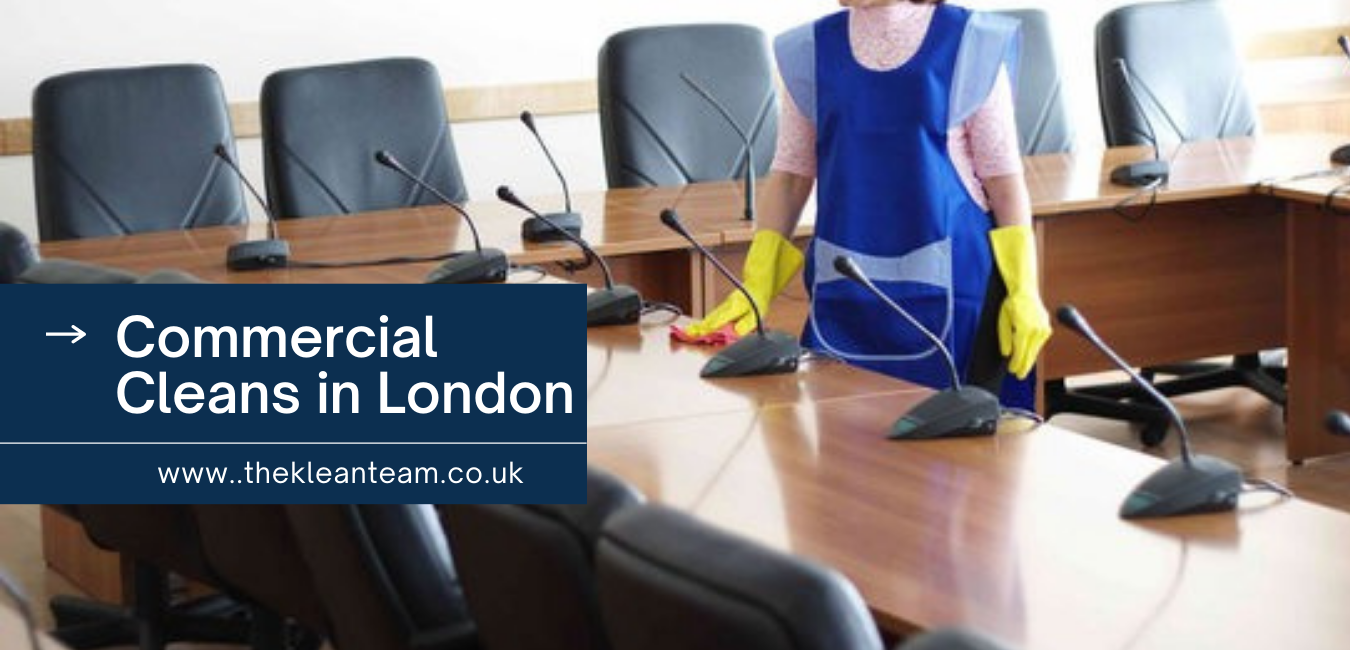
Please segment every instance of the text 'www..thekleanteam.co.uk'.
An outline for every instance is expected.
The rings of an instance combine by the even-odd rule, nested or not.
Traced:
[[[266,467],[250,462],[245,465],[242,474],[229,474],[229,467],[157,467],[162,484],[274,485],[364,485],[463,484],[523,484],[522,467],[511,462],[504,466],[486,468],[470,467],[453,467],[443,473],[436,467],[377,467],[373,462],[367,467],[315,467],[313,463],[293,463],[288,467]]]

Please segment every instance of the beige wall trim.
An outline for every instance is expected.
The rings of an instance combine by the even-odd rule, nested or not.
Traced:
[[[446,89],[445,95],[448,112],[452,122],[466,122],[517,118],[521,111],[528,109],[538,116],[564,115],[596,112],[598,104],[596,83],[593,79],[555,82]],[[32,120],[28,117],[0,119],[0,156],[17,156],[32,154]],[[230,112],[236,138],[258,138],[261,133],[260,109],[257,102],[243,102],[230,105]]]
[[[1341,57],[1345,56],[1337,44],[1337,37],[1342,34],[1350,34],[1350,25],[1333,26],[1274,32],[1254,35],[1246,40],[1244,50],[1247,59],[1251,61],[1308,57],[1334,56]]]

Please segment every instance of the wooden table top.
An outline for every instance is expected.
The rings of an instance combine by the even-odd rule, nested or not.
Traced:
[[[649,316],[641,327],[594,328],[587,331],[587,422],[589,428],[736,411],[753,411],[761,407],[812,401],[817,402],[860,395],[927,395],[929,390],[892,378],[825,359],[806,361],[798,373],[763,377],[702,380],[699,371],[716,349],[673,342],[669,336],[669,317]]]
[[[13,605],[0,596],[0,650],[32,650],[30,639],[26,628],[17,611],[13,609]],[[65,646],[62,646],[45,635],[40,635],[39,640],[43,650],[59,650]]]
[[[686,243],[658,222],[662,209],[673,206],[702,244],[711,245],[749,241],[754,225],[741,219],[742,191],[740,183],[730,181],[661,188],[639,188],[575,194],[573,206],[586,217],[582,234],[604,255],[628,255],[687,248]],[[223,268],[224,251],[230,244],[267,235],[265,222],[248,225],[141,234],[136,236],[42,243],[43,256],[72,258],[144,272],[159,268],[179,268],[211,281],[251,283],[328,282],[419,282],[434,263],[343,269],[287,269],[265,272],[230,273]],[[1344,140],[1339,135],[1309,134],[1227,139],[1186,144],[1167,152],[1173,167],[1170,183],[1157,194],[1159,203],[1247,195],[1258,181],[1282,178],[1328,168],[1328,152]],[[310,261],[347,261],[403,255],[427,255],[471,248],[473,239],[461,219],[446,207],[425,207],[337,217],[322,217],[284,221],[280,227],[296,259]],[[1150,155],[1146,146],[1025,158],[1026,178],[1037,217],[1109,208],[1135,191],[1108,183],[1109,172],[1116,165]],[[484,245],[502,249],[519,265],[581,258],[581,253],[568,243],[526,244],[518,236],[523,213],[497,201],[472,201],[465,207],[476,218]],[[560,196],[530,198],[535,208],[547,211],[562,206]],[[812,235],[815,210],[808,204],[798,235]]]
[[[44,257],[70,258],[142,272],[163,268],[177,268],[214,282],[249,283],[419,283],[435,262],[335,269],[290,268],[263,272],[230,272],[224,268],[225,251],[231,244],[268,235],[265,221],[243,225],[148,233],[140,235],[41,243],[40,250]],[[738,220],[739,190],[736,183],[726,182],[671,188],[647,188],[577,194],[573,206],[585,216],[582,235],[606,256],[687,248],[688,244],[658,221],[662,208],[675,207],[691,233],[704,245],[720,245],[724,228]],[[290,243],[293,259],[308,261],[353,261],[398,256],[420,256],[473,248],[472,235],[460,217],[447,207],[435,206],[340,216],[285,220],[280,223],[280,235]],[[503,249],[517,265],[584,258],[579,249],[568,243],[530,244],[518,235],[523,212],[496,201],[474,201],[465,206],[478,225],[483,246]],[[561,205],[561,198],[546,197],[530,200],[540,210]]]
[[[1178,649],[1211,648],[1350,648],[1350,551],[1350,516],[1296,500],[1277,503],[1265,496],[1246,497],[1243,511],[1142,524],[1121,521],[1115,513],[1128,492],[1161,461],[1049,426],[1030,433],[1003,433],[991,438],[914,443],[887,442],[881,433],[919,394],[872,396],[589,429],[588,460],[634,483],[651,498],[775,548],[816,559],[840,570],[854,582],[884,628],[898,633],[950,624],[968,624],[1020,647],[1047,650],[1094,648]]]

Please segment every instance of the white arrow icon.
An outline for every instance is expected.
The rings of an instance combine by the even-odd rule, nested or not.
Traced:
[[[72,325],[74,332],[49,332],[45,335],[49,337],[53,336],[62,337],[74,337],[71,342],[72,344],[82,339],[86,334],[76,326]]]

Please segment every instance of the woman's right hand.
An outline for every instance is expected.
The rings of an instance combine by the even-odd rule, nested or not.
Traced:
[[[761,229],[756,232],[748,252],[743,269],[743,284],[754,299],[762,316],[767,317],[770,303],[787,285],[801,268],[804,262],[804,255],[780,234],[772,230]],[[685,329],[686,333],[694,337],[701,337],[720,330],[730,323],[734,323],[737,334],[743,336],[756,329],[757,323],[754,311],[745,295],[739,291],[734,291],[701,320],[694,323]]]

